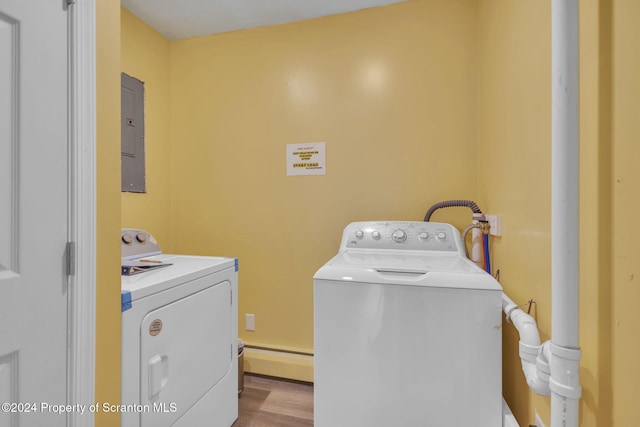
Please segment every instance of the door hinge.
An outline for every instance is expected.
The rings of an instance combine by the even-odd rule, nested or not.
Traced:
[[[76,271],[76,242],[67,242],[66,247],[66,256],[67,272],[67,276],[75,275]]]

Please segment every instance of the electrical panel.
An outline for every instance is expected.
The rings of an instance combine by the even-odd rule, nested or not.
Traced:
[[[122,181],[122,192],[146,193],[145,155],[144,97],[144,83],[122,72],[121,79],[121,159]]]

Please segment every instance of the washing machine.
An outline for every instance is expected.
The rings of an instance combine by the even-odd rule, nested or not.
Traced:
[[[192,256],[163,254],[158,243],[150,233],[136,229],[123,229],[121,235],[122,259],[122,354],[121,404],[107,405],[99,410],[120,413],[122,427],[203,426],[230,427],[238,417],[237,322],[238,258]]]
[[[315,427],[466,427],[471,426],[494,427],[503,425],[503,405],[501,389],[501,287],[498,282],[468,259],[459,232],[452,226],[445,223],[381,221],[352,223],[344,229],[338,254],[317,271],[314,277],[314,413]]]

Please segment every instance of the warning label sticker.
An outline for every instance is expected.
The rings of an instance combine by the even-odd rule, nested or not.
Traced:
[[[315,143],[293,144],[287,144],[287,176],[304,175],[326,175],[325,142],[317,142]]]

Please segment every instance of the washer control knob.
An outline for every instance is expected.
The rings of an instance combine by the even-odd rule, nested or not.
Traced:
[[[381,233],[379,231],[375,230],[371,233],[373,239],[376,240],[380,240],[381,236]]]
[[[429,233],[427,232],[420,232],[419,235],[419,239],[423,241],[424,241],[428,240],[429,236]]]
[[[124,244],[128,244],[132,243],[133,239],[133,238],[130,234],[126,233],[121,236],[122,242],[126,243]]]
[[[447,237],[446,233],[444,232],[438,232],[436,236],[436,239],[439,241],[446,241]]]
[[[355,235],[358,239],[362,239],[364,236],[364,231],[359,229],[360,230],[356,230]]]
[[[404,230],[400,229],[396,229],[392,234],[391,236],[393,241],[397,243],[401,243],[405,242],[407,238],[407,234]]]
[[[147,236],[143,233],[138,233],[136,236],[136,240],[141,243],[142,243],[146,242],[147,238]]]

